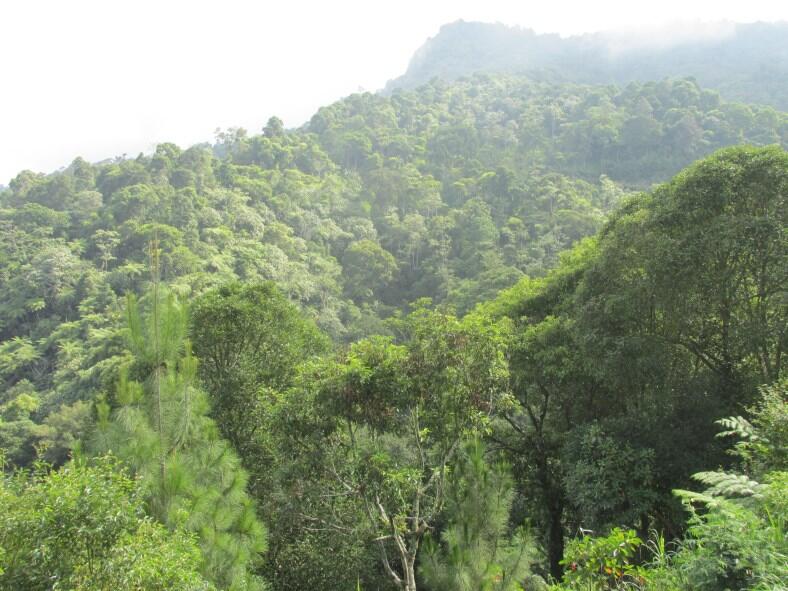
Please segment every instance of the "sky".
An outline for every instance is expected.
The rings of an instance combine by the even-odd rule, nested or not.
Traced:
[[[566,36],[588,32],[634,28],[647,34],[664,23],[684,23],[676,26],[686,34],[689,23],[723,21],[743,22],[788,20],[788,2],[777,0],[661,0],[657,2],[567,0],[403,0],[383,2],[372,0],[256,0],[188,0],[0,0],[0,184],[5,184],[22,169],[51,173],[80,156],[90,161],[151,151],[158,142],[171,141],[184,146],[213,139],[214,129],[240,126],[256,134],[272,114],[281,117],[289,128],[302,125],[320,107],[359,90],[375,91],[404,72],[414,51],[445,24],[456,20],[498,22]]]

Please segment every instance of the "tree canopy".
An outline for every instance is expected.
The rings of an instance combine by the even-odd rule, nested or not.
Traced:
[[[182,148],[165,142],[149,154],[91,164],[79,158],[51,176],[22,171],[0,195],[0,500],[0,588],[16,589],[394,590],[697,589],[712,591],[773,589],[785,574],[785,352],[788,341],[787,282],[788,118],[770,107],[727,102],[692,79],[669,79],[617,87],[553,81],[537,76],[480,73],[451,83],[439,80],[391,95],[356,94],[321,109],[299,130],[272,116],[258,135],[239,129],[217,130],[215,143]]]

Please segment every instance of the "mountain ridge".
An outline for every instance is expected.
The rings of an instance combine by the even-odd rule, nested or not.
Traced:
[[[529,29],[489,23],[457,21],[443,26],[437,35],[427,40],[415,53],[405,73],[387,83],[382,93],[390,94],[398,89],[414,88],[436,77],[450,80],[480,72],[539,75],[555,81],[595,84],[616,84],[685,77],[696,78],[701,85],[718,90],[726,99],[770,105],[782,110],[788,109],[788,84],[780,81],[788,80],[788,22],[739,24],[727,23],[701,25],[695,35],[675,24],[672,37],[660,38],[660,30],[643,30],[638,33],[599,32],[563,38],[557,34],[538,34]]]

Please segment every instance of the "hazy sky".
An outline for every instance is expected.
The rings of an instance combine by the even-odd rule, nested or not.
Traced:
[[[788,20],[788,2],[777,0],[662,0],[650,2],[607,0],[550,1],[446,0],[405,0],[378,2],[371,0],[178,1],[174,0],[0,0],[0,185],[24,168],[47,172],[68,164],[77,154],[93,161],[126,153],[149,152],[158,141],[174,141],[183,146],[212,139],[215,127],[242,126],[257,133],[270,115],[279,115],[288,127],[301,125],[321,106],[360,89],[376,90],[404,71],[413,51],[444,24],[458,19],[500,22],[564,35],[668,22],[699,20],[765,21]]]

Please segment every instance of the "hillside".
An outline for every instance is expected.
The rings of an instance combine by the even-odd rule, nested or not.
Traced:
[[[167,142],[138,157],[91,164],[80,157],[54,175],[21,172],[0,195],[0,506],[0,589],[138,589],[286,591],[352,589],[454,591],[471,579],[477,589],[545,591],[625,588],[766,591],[785,573],[785,395],[788,144],[788,114],[771,107],[732,102],[688,78],[616,85],[547,81],[542,77],[487,72],[383,95],[356,94],[320,109],[302,129],[288,130],[273,116],[258,135],[236,128],[217,133],[216,143],[182,147]],[[724,425],[741,441],[727,454],[713,421],[738,414]],[[690,518],[673,492],[706,508]]]
[[[626,85],[631,82],[643,82],[672,78],[694,77],[702,86],[718,90],[726,99],[770,105],[785,111],[788,106],[788,23],[724,24],[697,26],[698,31],[674,29],[598,33],[564,38],[554,35],[539,35],[528,29],[512,28],[505,25],[458,21],[444,26],[415,53],[405,74],[387,84],[386,91],[391,92],[398,88],[414,88],[436,77],[449,81],[478,72],[492,72],[536,75],[544,79],[559,82]]]
[[[622,88],[551,84],[515,77],[481,76],[450,85],[439,83],[394,96],[356,95],[320,110],[303,130],[284,131],[274,118],[262,135],[249,136],[241,129],[220,134],[215,145],[183,149],[163,143],[154,154],[95,166],[77,158],[65,171],[47,176],[22,172],[0,196],[3,236],[0,329],[4,342],[17,338],[45,339],[59,322],[74,322],[85,299],[98,290],[115,297],[145,284],[146,241],[157,232],[163,245],[163,276],[186,294],[230,278],[274,280],[288,297],[309,311],[323,329],[339,340],[385,330],[378,321],[422,296],[467,309],[526,275],[539,276],[555,265],[559,253],[600,226],[606,213],[626,192],[665,179],[685,165],[719,147],[744,142],[757,144],[788,143],[788,117],[772,109],[726,102],[691,81],[650,83]]]

